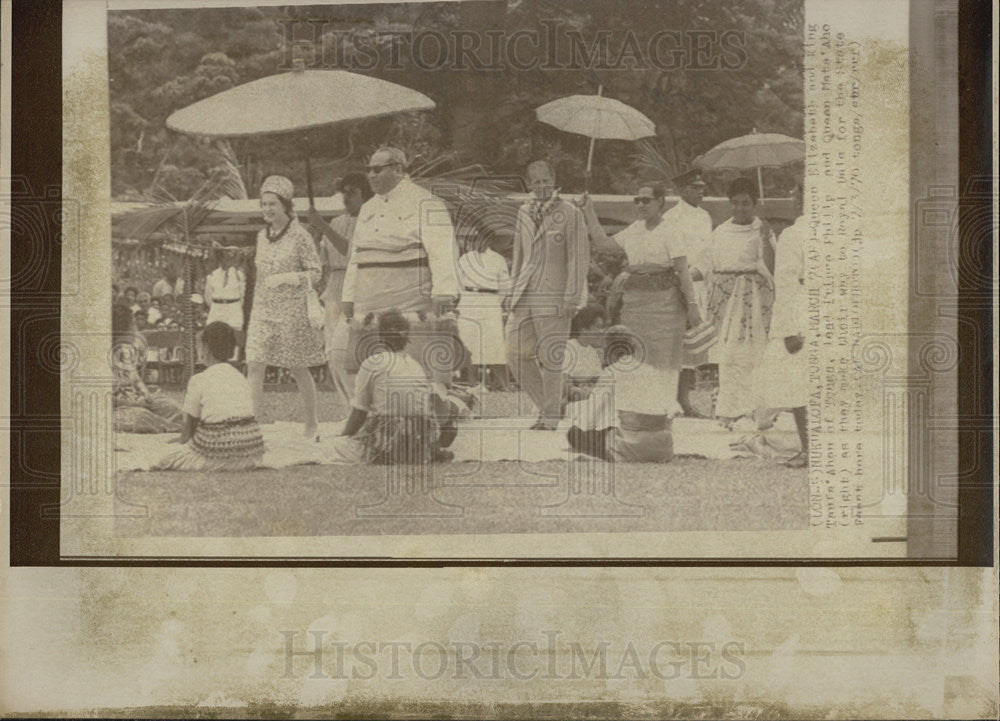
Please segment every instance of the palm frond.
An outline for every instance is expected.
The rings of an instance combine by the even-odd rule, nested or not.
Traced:
[[[226,197],[234,199],[245,199],[249,197],[237,158],[229,142],[224,139],[219,139],[216,147],[222,159],[222,165],[216,170],[220,177],[220,192]]]
[[[650,139],[641,139],[636,144],[636,150],[632,156],[633,165],[636,171],[652,180],[668,181],[677,174],[677,169],[668,159],[658,142]]]

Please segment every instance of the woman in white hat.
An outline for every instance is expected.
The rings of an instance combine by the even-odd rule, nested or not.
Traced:
[[[293,185],[289,179],[281,176],[269,176],[261,186],[260,201],[263,218],[268,225],[258,233],[255,259],[256,277],[245,350],[255,415],[259,420],[263,415],[263,382],[266,365],[290,369],[303,399],[306,414],[305,435],[309,438],[316,437],[318,426],[315,383],[308,368],[325,364],[323,330],[310,325],[307,308],[307,297],[321,277],[321,267],[313,240],[307,230],[298,222],[293,211]]]

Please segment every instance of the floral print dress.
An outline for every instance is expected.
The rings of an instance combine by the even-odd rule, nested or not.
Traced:
[[[259,362],[283,368],[311,367],[325,364],[323,330],[310,326],[307,313],[307,294],[321,279],[321,266],[315,246],[309,232],[294,218],[287,228],[274,239],[269,238],[267,228],[258,233],[255,261],[256,279],[246,342],[246,358],[248,362]],[[269,286],[268,278],[274,274],[295,273],[299,275],[298,283]]]

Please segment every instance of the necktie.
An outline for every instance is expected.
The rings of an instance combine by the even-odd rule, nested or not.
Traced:
[[[536,200],[532,205],[531,212],[531,217],[534,219],[535,226],[536,233],[541,226],[543,221],[542,208],[542,204]]]

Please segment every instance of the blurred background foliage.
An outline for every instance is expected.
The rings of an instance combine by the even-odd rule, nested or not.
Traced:
[[[657,137],[640,143],[601,141],[595,146],[593,192],[631,193],[642,180],[663,180],[688,168],[694,157],[724,140],[756,130],[803,137],[803,10],[801,0],[748,0],[724,4],[707,0],[633,1],[491,0],[482,2],[110,11],[108,30],[111,111],[112,195],[119,200],[146,198],[155,187],[183,200],[220,175],[233,176],[234,166],[251,198],[265,175],[279,172],[292,178],[299,194],[305,194],[302,159],[306,153],[313,159],[316,195],[332,195],[339,177],[362,166],[372,151],[384,142],[402,147],[426,175],[475,165],[497,175],[520,175],[529,160],[544,156],[557,168],[558,183],[566,192],[582,190],[588,140],[537,122],[533,108],[563,95],[595,93],[601,83],[605,94],[638,108],[657,124]],[[389,117],[283,136],[259,136],[219,144],[168,131],[164,121],[174,111],[233,86],[288,70],[285,33],[294,20],[322,19],[328,42],[343,32],[368,31],[368,42],[377,43],[380,32],[469,31],[483,39],[478,55],[488,62],[487,31],[507,35],[526,28],[543,34],[558,21],[559,51],[568,66],[571,48],[566,32],[579,31],[588,46],[605,30],[613,57],[632,36],[641,50],[661,30],[743,32],[746,63],[737,69],[660,69],[645,67],[606,70],[574,67],[525,71],[455,68],[453,62],[438,70],[422,69],[403,51],[402,68],[390,67],[388,52],[366,73],[417,89],[438,103],[434,111]],[[765,195],[785,195],[801,168],[765,172]],[[732,174],[710,176],[710,194],[721,194]],[[304,21],[297,25],[296,38],[309,38],[312,29]],[[332,51],[324,67],[335,68]],[[434,57],[433,43],[427,43],[426,55]],[[238,195],[238,178],[229,184]]]

